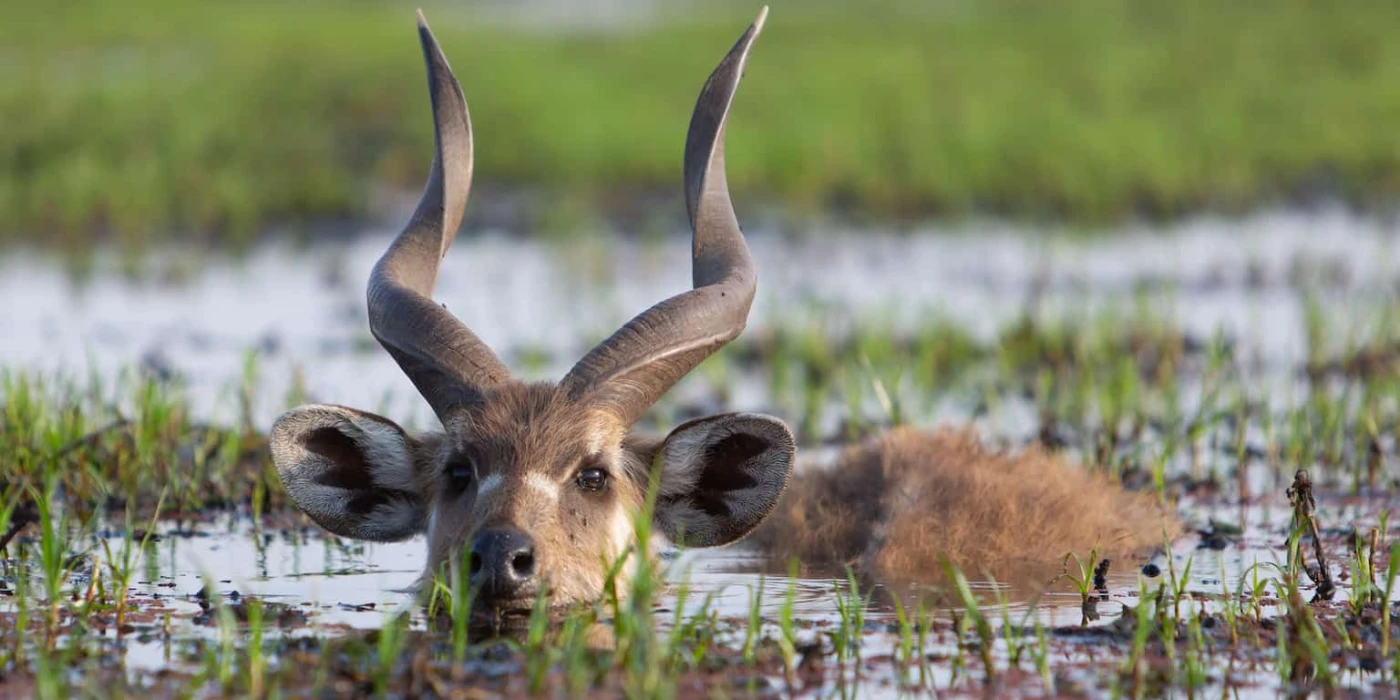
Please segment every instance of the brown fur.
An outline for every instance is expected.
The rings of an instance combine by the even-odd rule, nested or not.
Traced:
[[[1063,461],[1035,446],[1019,453],[988,451],[972,430],[920,431],[903,427],[846,450],[833,467],[796,473],[782,501],[752,539],[776,563],[784,564],[794,557],[808,565],[839,567],[849,563],[863,573],[897,579],[937,575],[943,556],[970,575],[989,573],[1003,580],[1033,571],[1039,573],[1058,568],[1069,551],[1086,557],[1096,544],[1101,557],[1119,557],[1157,548],[1181,529],[1173,515],[1163,512],[1152,496],[1125,491],[1118,484]]]
[[[634,520],[642,512],[653,475],[660,477],[652,522],[654,532],[691,546],[718,546],[743,537],[770,512],[789,476],[793,455],[791,432],[777,419],[753,414],[721,414],[681,424],[664,438],[635,434],[608,411],[593,409],[554,384],[507,382],[487,393],[481,403],[457,409],[443,421],[445,430],[411,437],[388,418],[340,406],[311,404],[288,412],[275,423],[269,443],[287,493],[319,524],[344,537],[395,542],[427,531],[429,557],[422,581],[425,586],[485,532],[517,531],[530,542],[535,574],[516,599],[478,598],[480,606],[504,610],[530,609],[541,586],[554,606],[596,600],[605,593],[607,575],[630,553],[652,556],[652,542],[637,542]],[[603,485],[585,487],[578,478],[584,471],[604,473]],[[613,583],[625,591],[633,566],[623,565]]]
[[[637,454],[630,439],[624,444],[626,430],[608,415],[587,411],[553,385],[509,383],[492,392],[481,406],[461,412],[448,426],[447,437],[438,438],[430,468],[421,472],[420,492],[425,494],[431,517],[428,572],[437,571],[482,529],[497,526],[517,527],[531,534],[553,604],[596,598],[603,589],[605,574],[632,541],[631,531],[615,521],[630,518],[642,508],[651,453]],[[444,469],[452,459],[469,459],[477,465],[480,479],[500,478],[500,484],[486,498],[477,498],[474,489],[462,494],[447,494]],[[570,479],[583,463],[600,465],[614,477],[602,493],[580,494]],[[527,478],[558,486],[554,497],[528,485]]]

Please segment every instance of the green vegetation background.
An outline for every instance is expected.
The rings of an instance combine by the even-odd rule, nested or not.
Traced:
[[[799,214],[829,211],[898,218],[983,212],[1087,222],[1176,214],[1202,208],[1231,210],[1302,196],[1332,195],[1376,205],[1400,191],[1400,2],[1264,1],[950,0],[937,2],[775,3],[732,117],[730,179],[740,196]],[[225,2],[125,1],[19,3],[0,21],[0,240],[74,248],[102,236],[136,247],[167,236],[237,242],[273,224],[367,215],[374,188],[414,190],[425,171],[431,135],[412,5],[379,1]],[[756,11],[759,3],[658,4],[656,12],[612,28],[528,25],[491,19],[471,3],[436,3],[424,8],[465,87],[477,132],[477,182],[528,187],[550,201],[595,203],[678,189],[680,151],[692,102],[705,76]]]

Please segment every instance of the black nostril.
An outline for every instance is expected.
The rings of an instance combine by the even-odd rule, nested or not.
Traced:
[[[522,551],[515,554],[511,560],[511,567],[515,576],[519,578],[527,578],[533,575],[534,571],[534,557],[532,551]]]
[[[469,563],[470,575],[474,576],[478,574],[482,567],[482,559],[479,553],[473,551],[470,556]]]

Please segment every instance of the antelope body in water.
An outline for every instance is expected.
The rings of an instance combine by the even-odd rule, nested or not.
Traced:
[[[472,178],[472,131],[461,88],[421,13],[419,27],[434,118],[436,153],[424,193],[406,226],[373,269],[367,290],[369,328],[434,410],[443,430],[413,436],[387,418],[337,405],[305,405],[280,416],[270,433],[273,458],[288,495],[318,524],[339,536],[391,542],[426,533],[429,553],[425,582],[454,557],[465,558],[478,612],[496,619],[527,613],[541,594],[555,607],[602,597],[612,564],[634,548],[650,556],[650,543],[637,547],[633,518],[646,507],[648,488],[656,488],[651,528],[680,546],[707,547],[728,544],[748,535],[774,510],[790,479],[795,451],[792,433],[778,418],[731,412],[687,422],[660,438],[633,433],[632,423],[684,375],[742,331],[756,290],[756,271],[730,200],[723,167],[726,119],[750,49],[763,24],[766,8],[731,49],[704,85],[692,115],[684,151],[684,188],[693,237],[693,288],[645,310],[584,356],[558,384],[520,382],[466,326],[431,298],[439,266],[460,225]],[[870,548],[852,515],[878,502],[894,510],[881,516],[890,527],[876,548],[905,553],[904,539],[957,550],[967,543],[945,542],[923,527],[940,519],[939,507],[963,485],[932,476],[942,470],[1016,469],[1029,475],[1016,497],[1033,494],[1044,460],[990,459],[965,442],[966,451],[941,452],[939,438],[906,431],[862,449],[847,465],[800,480],[760,541],[776,554],[828,558]],[[904,489],[898,503],[870,487],[843,494],[826,487],[866,472],[886,475],[879,483]],[[962,494],[964,509],[999,509],[1009,495],[994,489]],[[1105,484],[1097,484],[1100,502],[1115,507],[1140,505]],[[840,552],[824,551],[821,542],[833,528],[841,530]],[[1120,542],[1125,548],[1161,542],[1129,538]],[[921,512],[905,529],[900,511]],[[869,561],[886,567],[894,561],[877,553]],[[1100,534],[1087,529],[1072,533],[1087,539]],[[1062,505],[1072,511],[1078,505],[1071,494]],[[828,508],[845,497],[863,500]]]

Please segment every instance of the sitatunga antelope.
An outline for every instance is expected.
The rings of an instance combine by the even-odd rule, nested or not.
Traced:
[[[632,424],[683,376],[743,331],[756,289],[756,270],[731,202],[725,177],[724,140],[727,117],[750,50],[763,25],[766,8],[725,56],[701,89],[686,136],[683,164],[685,198],[692,231],[692,289],[660,302],[638,315],[584,356],[557,384],[518,381],[485,344],[432,297],[440,263],[460,226],[472,179],[473,145],[470,120],[460,85],[421,13],[419,27],[435,128],[435,156],[421,199],[406,225],[371,272],[367,293],[369,329],[411,381],[441,422],[441,429],[413,436],[387,418],[343,406],[319,404],[299,407],[279,417],[271,431],[271,451],[286,492],[310,518],[337,536],[390,542],[426,534],[429,554],[424,583],[453,560],[464,565],[473,587],[475,611],[497,621],[526,614],[542,595],[552,607],[592,601],[602,596],[618,561],[632,551],[650,557],[653,543],[638,543],[634,523],[655,487],[650,529],[680,546],[709,547],[732,543],[753,531],[773,510],[790,479],[795,450],[791,431],[777,418],[751,413],[720,414],[686,422],[662,438],[638,434]],[[1064,471],[1043,457],[989,458],[965,443],[904,431],[855,451],[843,466],[802,479],[761,541],[775,555],[846,560],[852,554],[881,568],[925,565],[940,546],[961,552],[968,541],[940,523],[946,507],[998,511],[1052,486]],[[1152,538],[1119,538],[1106,520],[1056,539],[1057,546],[1089,546],[1089,539],[1142,547]],[[1107,509],[1146,507],[1105,484],[1073,492]],[[990,524],[977,536],[993,536],[1014,554],[1017,544]],[[1065,518],[1087,502],[1061,493]],[[877,543],[860,531],[877,523],[889,530]],[[1008,529],[1044,524],[1035,518],[1006,521]],[[1015,488],[1000,471],[1022,475]],[[952,468],[964,481],[938,477]],[[853,479],[859,489],[838,487]]]

